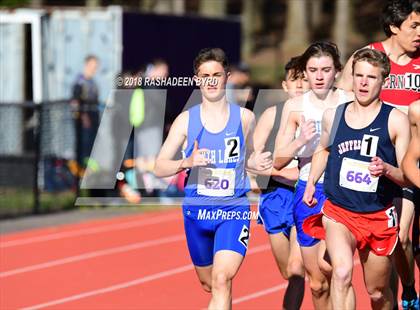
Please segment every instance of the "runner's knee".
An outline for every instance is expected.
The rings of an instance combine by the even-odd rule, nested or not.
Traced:
[[[209,293],[211,293],[211,284],[208,283],[203,281],[199,281],[201,282],[201,287],[202,285],[203,290]]]
[[[385,284],[381,285],[377,285],[379,284],[372,282],[374,283],[366,283],[366,289],[369,296],[372,302],[377,302],[384,298],[385,292],[386,290],[390,290],[388,285]]]
[[[206,292],[211,292],[212,285],[211,280],[210,274],[206,275],[202,274],[198,274],[199,280],[202,287]]]
[[[302,263],[298,260],[292,260],[288,263],[287,270],[288,278],[296,276],[304,277],[305,273],[304,274],[304,269]]]
[[[321,271],[326,277],[330,277],[332,273],[332,266],[323,258],[319,258],[318,261],[318,265]]]
[[[342,289],[343,288],[348,287],[351,285],[352,277],[352,266],[343,264],[343,265],[338,266],[333,269],[332,278],[334,282],[338,289]]]
[[[384,289],[382,288],[370,288],[372,289],[367,288],[368,293],[370,298],[372,302],[377,303],[384,299]]]
[[[412,246],[411,243],[411,241],[408,235],[409,234],[400,234],[399,236],[399,240],[401,244],[402,249],[405,251]]]
[[[229,283],[231,280],[227,275],[225,272],[217,272],[213,274],[212,283],[212,288],[219,290],[223,290],[228,288],[229,287]]]
[[[328,286],[328,282],[326,280],[324,281],[314,280],[310,280],[310,285],[311,291],[313,296],[318,297],[319,297],[328,292],[329,288]]]

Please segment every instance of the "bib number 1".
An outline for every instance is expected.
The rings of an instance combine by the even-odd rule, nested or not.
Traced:
[[[394,227],[397,226],[398,222],[398,217],[396,212],[395,207],[388,208],[385,212],[388,218],[388,228]]]
[[[363,137],[361,147],[360,154],[363,156],[372,157],[376,156],[379,138],[378,136],[368,135],[365,134]]]

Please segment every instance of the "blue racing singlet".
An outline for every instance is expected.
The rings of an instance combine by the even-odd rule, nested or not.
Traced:
[[[401,188],[385,176],[373,177],[369,172],[368,168],[372,157],[377,156],[387,163],[397,167],[395,148],[391,140],[388,129],[388,119],[393,107],[386,104],[382,104],[380,111],[372,123],[367,127],[360,129],[354,129],[348,126],[344,116],[349,102],[337,108],[331,133],[330,142],[330,152],[324,178],[324,189],[328,199],[333,203],[351,211],[365,213],[378,211],[390,206],[393,199]]]
[[[249,180],[247,178],[245,170],[245,160],[246,144],[242,128],[241,115],[239,106],[235,104],[229,104],[229,118],[226,126],[222,131],[215,133],[207,131],[202,122],[200,114],[201,103],[189,109],[189,120],[187,138],[187,145],[184,151],[184,156],[189,157],[192,153],[194,147],[194,143],[197,139],[199,149],[209,149],[207,155],[211,163],[203,167],[194,167],[188,171],[185,189],[185,197],[184,204],[200,205],[205,204],[217,205],[248,204],[245,194],[250,190]]]

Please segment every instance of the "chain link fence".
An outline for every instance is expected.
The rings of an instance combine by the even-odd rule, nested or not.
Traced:
[[[0,217],[6,217],[32,213],[42,213],[73,207],[76,196],[77,180],[76,174],[77,170],[76,157],[76,133],[74,113],[68,101],[55,101],[36,104],[32,102],[18,103],[0,103]]]

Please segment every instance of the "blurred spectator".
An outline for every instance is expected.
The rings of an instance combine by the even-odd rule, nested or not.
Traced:
[[[230,73],[226,87],[226,95],[228,102],[233,102],[238,104],[244,108],[252,99],[252,90],[250,78],[250,72],[249,67],[244,62],[238,65],[234,65],[230,67]]]
[[[127,89],[123,84],[118,86],[114,93],[113,104],[112,125],[113,147],[113,167],[120,167],[120,170],[117,174],[117,187],[120,196],[125,198],[129,203],[140,203],[141,199],[141,194],[135,189],[137,188],[135,180],[133,148],[133,139],[134,135],[132,131],[132,126],[129,121],[130,107],[133,94],[133,89]],[[134,75],[132,73],[127,71],[118,76],[125,81]],[[131,132],[128,144],[126,142],[126,136],[127,132]],[[121,163],[121,154],[124,154],[122,165]]]
[[[151,85],[145,85],[142,89],[136,89],[133,94],[130,109],[130,120],[135,129],[134,155],[136,159],[136,166],[142,177],[146,191],[150,195],[157,194],[155,188],[159,186],[160,182],[156,179],[152,173],[156,156],[160,150],[162,144],[166,97],[163,93],[159,91],[159,87]],[[145,77],[151,80],[163,79],[169,77],[169,67],[166,61],[162,59],[157,59],[146,66]],[[138,115],[144,115],[140,119]]]
[[[151,83],[147,84],[144,81],[143,86],[132,91],[127,115],[130,126],[134,127],[134,135],[131,136],[122,169],[125,177],[119,181],[120,194],[132,203],[139,203],[141,199],[141,193],[136,189],[141,188],[145,189],[145,194],[152,196],[157,196],[160,192],[158,188],[166,188],[168,183],[155,177],[152,172],[153,170],[155,159],[161,147],[163,136],[163,129],[165,112],[166,94],[159,91],[159,87],[155,86]],[[161,59],[158,59],[147,65],[144,76],[150,81],[167,78],[169,74],[169,68],[167,62]]]
[[[71,103],[76,111],[76,138],[77,144],[76,149],[77,155],[77,161],[79,168],[79,176],[81,176],[88,163],[91,165],[93,170],[95,170],[94,163],[88,160],[93,146],[99,124],[99,98],[97,85],[93,79],[97,71],[99,63],[98,58],[93,55],[88,55],[85,59],[83,73],[77,76],[76,80],[72,88],[72,99]]]

